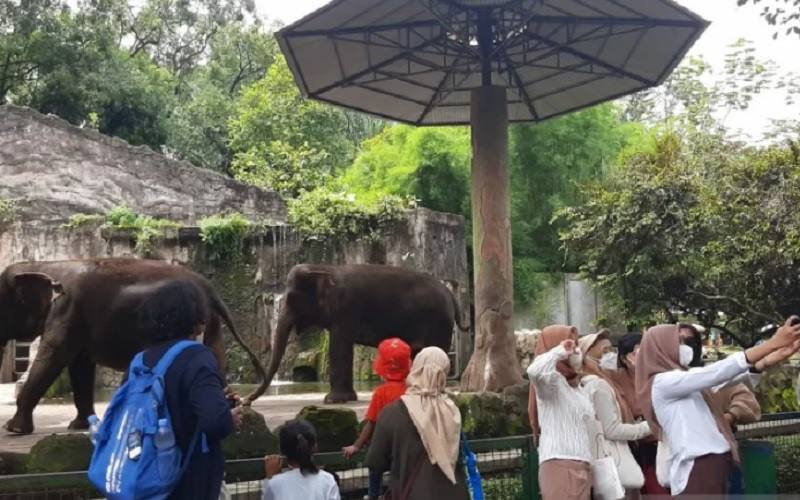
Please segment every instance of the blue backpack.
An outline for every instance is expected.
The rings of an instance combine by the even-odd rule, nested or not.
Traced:
[[[175,439],[165,395],[165,374],[172,363],[184,350],[199,343],[187,340],[178,342],[165,353],[154,368],[150,369],[143,362],[143,352],[137,354],[131,364],[127,380],[115,393],[95,436],[95,446],[88,474],[90,481],[108,500],[165,499],[177,485],[186,469],[199,436],[198,430],[192,438],[185,458]]]
[[[484,493],[482,485],[482,481],[480,473],[478,469],[478,461],[477,456],[471,449],[463,432],[461,434],[463,459],[467,472],[468,489],[470,490],[472,500],[484,500]]]

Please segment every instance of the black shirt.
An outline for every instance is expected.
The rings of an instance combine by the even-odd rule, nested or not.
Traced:
[[[221,442],[234,428],[229,406],[224,394],[224,381],[213,353],[202,344],[188,348],[179,355],[167,371],[165,378],[167,404],[178,444],[185,454],[195,431],[198,427],[205,436],[208,449],[204,452],[202,439],[198,439],[185,474],[169,499],[218,500],[223,479],[225,462]],[[170,347],[179,340],[170,340],[156,345],[145,351],[144,364],[153,368]]]

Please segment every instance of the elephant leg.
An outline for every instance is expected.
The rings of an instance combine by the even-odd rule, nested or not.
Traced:
[[[329,353],[331,392],[326,396],[324,402],[327,404],[340,403],[357,400],[357,396],[354,390],[353,383],[353,343],[347,336],[352,330],[341,328],[343,329],[335,329],[330,332]]]
[[[17,400],[17,409],[15,415],[4,425],[7,431],[18,434],[30,434],[34,431],[33,418],[33,410],[48,389],[67,365],[71,362],[75,352],[65,335],[53,331],[53,335],[43,337],[39,350],[31,368],[28,380],[22,388]]]
[[[89,428],[88,417],[95,413],[94,406],[95,364],[87,351],[82,351],[76,357],[69,366],[69,372],[73,393],[74,401],[77,411],[77,416],[69,425],[69,430],[85,430]]]

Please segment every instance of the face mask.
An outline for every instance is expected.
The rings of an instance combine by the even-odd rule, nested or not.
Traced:
[[[579,370],[582,366],[582,357],[579,350],[576,349],[575,353],[571,354],[568,359],[570,365],[575,371]]]
[[[617,353],[612,352],[608,352],[602,356],[599,364],[602,369],[609,371],[616,371],[618,368],[618,358]]]
[[[679,362],[682,367],[688,367],[692,360],[694,356],[694,350],[690,347],[686,345],[682,344],[679,347]]]

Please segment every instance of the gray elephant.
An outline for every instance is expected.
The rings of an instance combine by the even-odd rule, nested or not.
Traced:
[[[329,350],[331,391],[325,398],[326,404],[357,400],[353,385],[353,346],[357,344],[375,347],[385,338],[398,337],[410,344],[413,355],[428,346],[435,346],[449,352],[455,323],[463,332],[469,329],[461,322],[458,304],[449,289],[431,275],[402,268],[382,265],[355,265],[331,266],[302,264],[294,267],[288,275],[287,291],[282,303],[267,373],[267,383],[271,382],[279,367],[291,332],[303,333],[313,328],[325,328],[331,333]]]
[[[265,376],[264,370],[258,359],[244,343],[237,332],[228,310],[208,280],[186,268],[161,261],[132,259],[99,259],[53,262],[30,262],[9,266],[0,276],[0,348],[10,340],[30,341],[41,335],[41,343],[27,379],[17,399],[17,412],[5,427],[12,433],[27,434],[33,431],[33,410],[49,387],[64,368],[68,368],[78,415],[70,424],[71,429],[88,429],[88,417],[94,413],[94,395],[95,365],[100,364],[120,371],[126,370],[134,355],[150,343],[149,332],[140,330],[137,313],[139,304],[156,289],[173,280],[189,281],[197,287],[204,301],[205,319],[204,343],[213,350],[221,368],[225,369],[225,351],[221,328],[223,322],[248,354],[258,374]],[[262,394],[267,387],[265,382],[244,400],[248,402]]]

